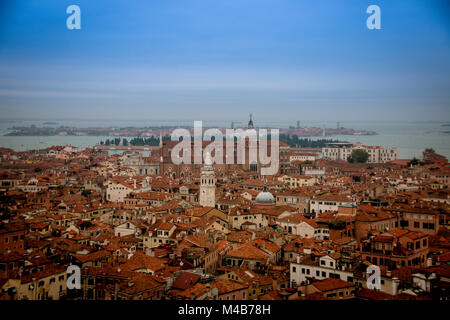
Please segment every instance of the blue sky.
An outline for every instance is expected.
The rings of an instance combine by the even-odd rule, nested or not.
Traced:
[[[336,0],[180,0],[122,1],[3,0],[0,4],[0,118],[26,118],[59,119],[64,118],[222,120],[245,118],[252,112],[260,121],[311,120],[450,120],[450,8],[445,0],[390,0],[386,1]],[[82,30],[66,29],[66,7],[72,4],[80,5]],[[381,7],[381,30],[367,30],[366,25],[366,9],[371,3]]]

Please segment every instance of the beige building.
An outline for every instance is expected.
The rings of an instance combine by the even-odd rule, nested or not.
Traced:
[[[9,279],[1,288],[3,290],[12,292],[14,300],[59,300],[61,296],[66,295],[67,291],[67,285],[66,287],[67,279],[66,268],[60,268],[49,266],[47,268],[41,271],[21,277],[21,279]]]
[[[308,186],[312,186],[318,181],[315,177],[300,175],[291,174],[293,175],[284,175],[278,178],[279,180],[280,181],[287,185],[291,188],[295,188]]]

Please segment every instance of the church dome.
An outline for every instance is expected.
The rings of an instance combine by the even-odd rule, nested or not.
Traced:
[[[275,199],[273,195],[269,192],[265,191],[261,191],[257,196],[255,200],[255,204],[260,205],[271,205],[275,204]]]

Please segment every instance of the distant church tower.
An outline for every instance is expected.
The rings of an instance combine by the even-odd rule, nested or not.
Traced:
[[[254,127],[254,125],[252,119],[252,114],[250,114],[250,119],[248,123],[248,129],[253,129]]]
[[[215,207],[215,198],[216,178],[213,166],[212,165],[212,161],[209,153],[207,152],[204,165],[201,170],[200,179],[200,195],[199,202],[201,206],[208,207]]]

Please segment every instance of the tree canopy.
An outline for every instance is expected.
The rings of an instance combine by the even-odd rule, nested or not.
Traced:
[[[361,163],[365,163],[368,161],[369,157],[369,153],[361,149],[356,149],[352,151],[351,155],[348,160],[349,162],[354,163],[352,162]]]

